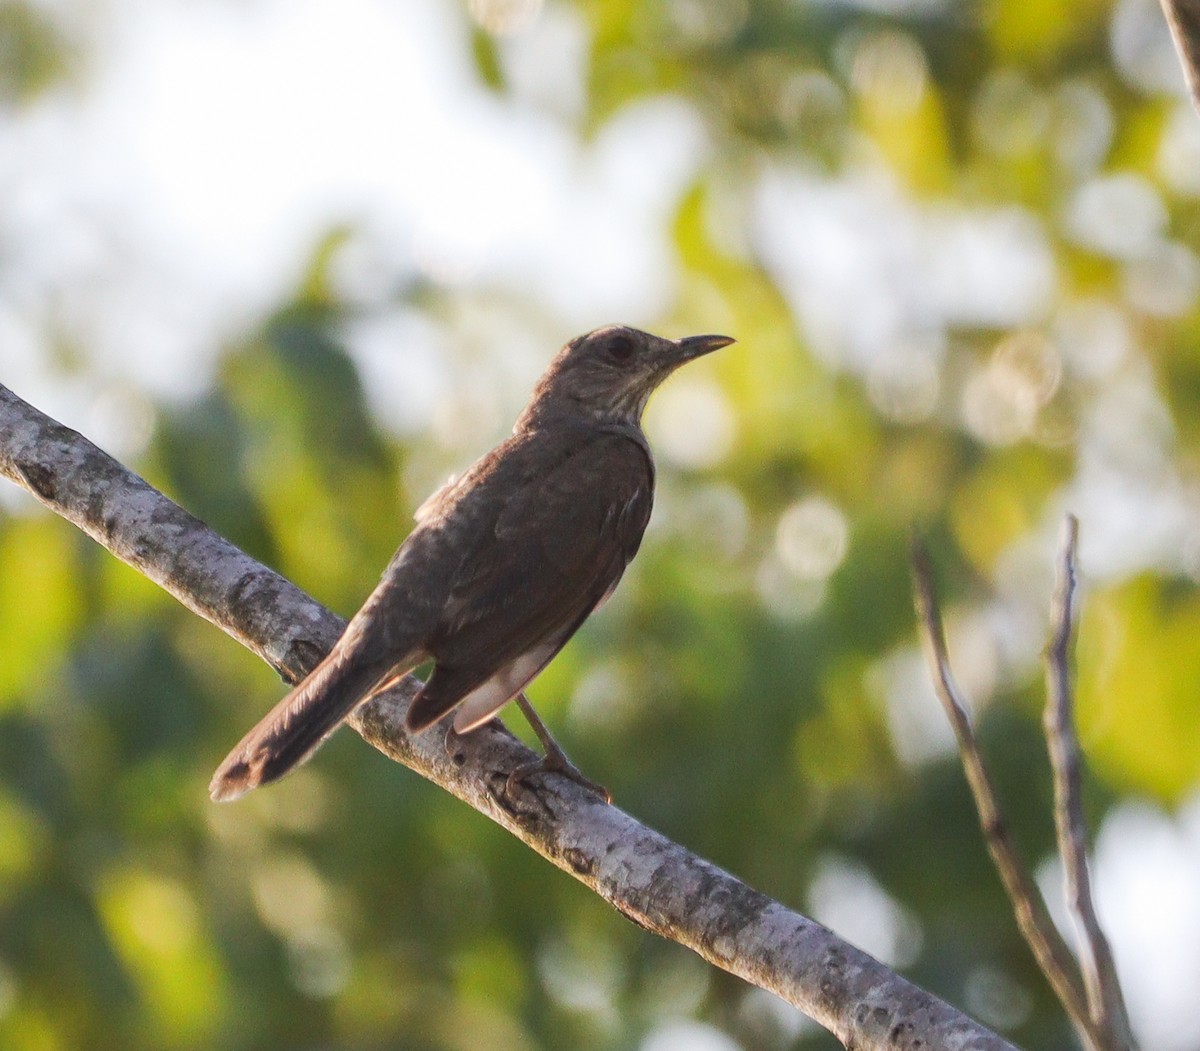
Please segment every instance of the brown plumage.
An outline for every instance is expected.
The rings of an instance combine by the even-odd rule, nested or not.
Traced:
[[[652,506],[655,467],[639,422],[648,396],[677,366],[734,341],[726,336],[697,336],[674,342],[623,326],[610,326],[572,340],[557,355],[539,381],[511,436],[430,498],[416,513],[417,525],[391,560],[380,582],[329,655],[244,738],[218,769],[209,788],[214,799],[229,800],[279,777],[307,758],[356,706],[389,681],[432,658],[435,668],[407,712],[407,728],[417,733],[456,708],[454,730],[465,734],[486,721],[535,677],[614,588],[639,546]]]

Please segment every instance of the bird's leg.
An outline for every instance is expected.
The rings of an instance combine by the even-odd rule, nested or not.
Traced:
[[[612,797],[607,789],[585,777],[566,755],[535,711],[522,690],[514,697],[520,709],[542,744],[545,754],[541,759],[519,766],[510,773],[505,784],[506,795],[511,795],[515,785],[534,773],[546,771],[559,773],[599,796],[611,805]]]

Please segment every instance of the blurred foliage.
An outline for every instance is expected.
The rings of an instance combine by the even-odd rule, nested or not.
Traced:
[[[1079,645],[1081,715],[1094,820],[1130,794],[1178,805],[1200,783],[1200,611],[1194,587],[1200,544],[1121,555],[1155,529],[1145,494],[1173,495],[1194,523],[1200,384],[1196,283],[1200,185],[1166,166],[1164,151],[1196,147],[1173,119],[1182,109],[1114,59],[1120,19],[1149,16],[1134,3],[1004,0],[988,4],[805,4],[763,0],[561,0],[590,36],[581,140],[641,101],[669,92],[700,114],[713,148],[672,212],[676,302],[654,327],[669,333],[728,330],[740,344],[697,366],[650,408],[651,431],[704,435],[728,415],[734,436],[703,463],[667,450],[654,524],[618,595],[538,681],[532,695],[577,761],[634,814],[777,898],[833,922],[880,917],[850,931],[928,987],[1032,1048],[1064,1048],[1073,1039],[1015,932],[915,649],[905,553],[909,528],[920,525],[936,553],[961,677],[983,707],[980,724],[1018,840],[1035,861],[1051,851],[1050,796],[1038,726],[1039,664],[1055,525],[1065,505],[1085,497],[1083,532],[1100,534]],[[631,1049],[680,1018],[720,1030],[745,1050],[836,1046],[792,1012],[637,929],[481,818],[342,733],[290,780],[231,807],[213,808],[204,790],[211,768],[282,687],[239,648],[53,518],[15,514],[0,520],[0,1044],[12,1051],[106,1048]],[[137,469],[214,527],[346,615],[363,599],[429,488],[503,434],[519,402],[480,415],[470,398],[502,374],[478,349],[481,325],[566,333],[509,288],[413,281],[372,303],[348,302],[329,275],[351,233],[333,230],[287,302],[224,353],[210,390],[187,404],[162,405]],[[930,380],[917,361],[890,375],[828,353],[749,230],[758,180],[774,167],[831,184],[881,170],[918,221],[1013,208],[1042,231],[1053,267],[1046,305],[1014,324],[930,314],[941,341]],[[376,419],[344,333],[364,311],[400,306],[444,333],[450,392],[435,423],[400,438]],[[14,105],[68,74],[66,34],[33,6],[0,4],[0,93]],[[1074,221],[1088,196],[1131,187],[1163,205],[1159,242],[1126,252],[1103,222]],[[463,19],[462,46],[491,92],[509,94],[507,41]],[[727,1046],[697,1028],[670,1048]],[[846,298],[837,315],[867,314],[876,304]],[[912,279],[899,255],[889,279]]]
[[[10,104],[29,103],[45,90],[67,77],[77,57],[58,23],[34,4],[3,2],[0,6],[0,102]]]

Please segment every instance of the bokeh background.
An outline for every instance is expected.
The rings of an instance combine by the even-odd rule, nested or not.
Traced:
[[[647,412],[661,477],[652,529],[618,594],[541,677],[532,696],[577,761],[635,815],[842,934],[1030,1049],[1071,1047],[1072,1037],[1019,939],[984,852],[951,742],[916,646],[904,548],[916,524],[934,547],[959,677],[974,700],[1017,837],[1058,909],[1049,788],[1039,733],[1040,665],[1057,528],[1068,508],[1081,516],[1085,606],[1077,658],[1099,897],[1145,1051],[1200,1048],[1200,597],[1200,259],[1200,129],[1154,0],[138,0],[0,2],[0,381],[126,461],[214,527],[345,615],[363,599],[428,491],[505,435],[541,367],[567,337],[618,319],[669,335],[727,331],[741,342],[672,378]],[[793,1010],[640,931],[486,821],[342,732],[306,769],[232,807],[209,804],[210,770],[283,687],[239,648],[6,483],[0,492],[0,1043],[7,1049],[350,1048],[720,1051],[837,1046]]]

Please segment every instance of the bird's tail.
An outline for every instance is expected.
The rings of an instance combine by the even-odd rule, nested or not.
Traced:
[[[346,646],[344,638],[306,679],[281,700],[235,747],[216,771],[210,784],[210,795],[214,801],[232,801],[254,788],[278,779],[308,758],[358,704],[367,698],[378,685],[400,669],[394,658],[369,660],[360,647]]]

